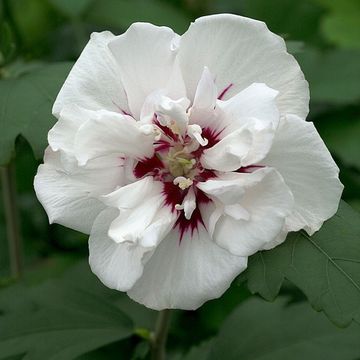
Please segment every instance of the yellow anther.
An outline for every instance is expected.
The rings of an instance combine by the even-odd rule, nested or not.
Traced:
[[[191,178],[186,178],[182,176],[177,176],[173,181],[174,185],[178,185],[181,190],[184,190],[188,188],[193,185],[193,180],[189,179]]]

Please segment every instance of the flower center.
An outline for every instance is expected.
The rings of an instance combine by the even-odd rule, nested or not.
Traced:
[[[196,173],[196,167],[197,161],[193,158],[191,154],[187,153],[183,146],[178,145],[170,149],[167,155],[164,160],[164,162],[170,173],[172,175],[176,178],[176,177],[183,176],[193,179]]]
[[[142,178],[146,176],[152,176],[154,180],[163,182],[164,205],[169,206],[173,212],[178,212],[178,218],[174,227],[178,228],[180,233],[180,241],[185,232],[189,230],[192,232],[196,230],[200,224],[204,225],[200,210],[199,205],[207,203],[211,201],[203,192],[196,187],[196,183],[204,181],[210,178],[216,177],[214,171],[205,169],[203,167],[200,160],[203,152],[206,148],[214,145],[219,139],[217,134],[207,129],[203,129],[197,125],[188,125],[180,127],[183,123],[178,124],[170,118],[167,122],[160,122],[156,116],[154,116],[153,126],[154,126],[153,132],[157,134],[154,144],[154,155],[150,158],[141,159],[137,163],[134,169],[134,175],[138,178]]]

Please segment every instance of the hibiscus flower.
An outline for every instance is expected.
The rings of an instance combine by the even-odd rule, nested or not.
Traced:
[[[305,121],[308,111],[309,94],[308,85],[295,59],[287,53],[284,40],[269,31],[264,23],[235,15],[215,15],[197,19],[181,37],[168,28],[144,23],[133,24],[123,35],[115,36],[109,32],[94,33],[66,80],[52,109],[58,121],[48,134],[49,146],[35,180],[36,193],[47,212],[49,220],[89,234],[90,267],[107,287],[127,292],[132,299],[154,309],[176,308],[195,309],[208,300],[222,295],[236,276],[246,268],[247,257],[260,250],[272,248],[284,241],[288,232],[304,229],[310,234],[318,230],[324,221],[336,212],[343,187],[338,178],[338,169],[312,123]]]

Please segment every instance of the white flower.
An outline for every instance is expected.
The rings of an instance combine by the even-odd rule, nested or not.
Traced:
[[[312,123],[304,121],[308,111],[308,86],[296,61],[288,54],[283,40],[269,31],[264,23],[233,15],[217,15],[199,18],[180,38],[169,28],[140,23],[133,24],[124,35],[115,36],[108,32],[94,34],[69,75],[52,109],[59,120],[49,133],[49,147],[35,180],[35,190],[51,221],[90,234],[90,264],[93,271],[106,286],[127,292],[131,298],[153,309],[175,308],[195,309],[207,300],[221,296],[236,276],[246,268],[247,257],[262,249],[268,249],[282,242],[288,232],[304,229],[310,234],[318,230],[324,221],[335,214],[343,187],[338,178],[338,169]]]

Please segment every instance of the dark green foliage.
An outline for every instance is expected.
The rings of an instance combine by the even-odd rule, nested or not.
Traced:
[[[237,309],[225,322],[217,338],[213,343],[207,360],[215,360],[220,359],[235,360],[239,359],[246,360],[301,360],[305,359],[352,360],[360,357],[360,325],[354,324],[345,330],[336,328],[323,316],[312,311],[308,304],[303,303],[286,306],[286,301],[283,297],[274,303],[266,303],[258,299],[249,300]]]
[[[10,161],[14,149],[15,140],[19,135],[23,135],[30,143],[36,157],[41,158],[47,142],[47,133],[55,121],[51,114],[52,105],[57,94],[65,78],[71,67],[71,63],[54,63],[52,64],[44,65],[37,69],[21,75],[17,78],[8,78],[0,81],[0,107],[1,111],[0,124],[1,131],[0,150],[0,164],[3,165]]]
[[[284,279],[288,279],[305,293],[315,310],[323,310],[330,319],[340,326],[346,326],[354,319],[360,320],[360,241],[360,215],[342,202],[336,215],[324,224],[320,231],[310,237],[302,232],[294,234],[290,234],[283,244],[270,251],[259,252],[250,258],[246,276],[249,288],[252,292],[261,294],[265,299],[272,300],[277,295]]]

